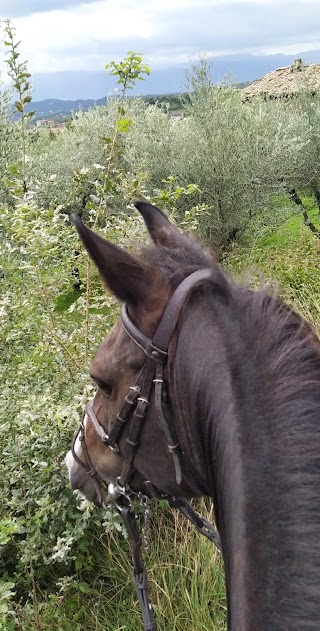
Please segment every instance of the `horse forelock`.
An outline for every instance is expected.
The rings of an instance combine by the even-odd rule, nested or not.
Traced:
[[[160,271],[170,284],[173,291],[178,286],[185,277],[198,269],[205,268],[211,268],[216,275],[217,282],[225,287],[225,276],[220,268],[216,263],[214,259],[213,253],[203,249],[194,237],[189,235],[178,234],[174,242],[171,240],[169,245],[158,244],[157,246],[151,245],[146,247],[141,250],[141,256],[149,265]]]

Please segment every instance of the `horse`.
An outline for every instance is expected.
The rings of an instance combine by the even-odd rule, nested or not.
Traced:
[[[122,315],[99,348],[89,371],[98,389],[87,409],[81,429],[67,458],[71,486],[99,506],[102,502],[101,483],[107,483],[122,493],[138,492],[149,487],[172,496],[187,498],[205,496],[212,498],[223,553],[227,600],[227,631],[319,631],[320,618],[320,343],[311,326],[273,292],[264,287],[255,291],[232,281],[193,236],[182,233],[159,209],[148,202],[135,202],[152,240],[136,254],[125,251],[93,232],[76,217],[72,219],[83,243],[107,287],[122,304]]]

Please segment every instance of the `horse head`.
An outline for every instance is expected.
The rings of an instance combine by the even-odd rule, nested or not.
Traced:
[[[174,455],[174,439],[177,443],[176,431],[172,426],[174,413],[168,390],[168,378],[170,353],[151,344],[164,311],[176,289],[184,278],[188,278],[195,274],[194,286],[199,283],[197,267],[200,258],[202,266],[214,263],[208,256],[203,254],[194,241],[185,237],[169,221],[159,209],[149,203],[141,202],[135,204],[143,216],[154,246],[138,258],[107,241],[87,228],[77,216],[72,218],[86,248],[98,268],[104,282],[108,288],[124,305],[122,315],[97,352],[89,373],[98,387],[93,402],[87,405],[82,427],[76,436],[72,450],[66,455],[72,489],[78,489],[91,501],[99,505],[102,501],[100,483],[118,485],[120,479],[122,486],[136,492],[151,489],[170,494],[188,497],[207,493],[206,486],[199,473],[198,477],[201,483],[196,483],[197,473],[190,461],[186,466],[193,471],[186,481],[186,473],[181,471],[181,446],[178,442]],[[163,376],[166,392],[161,388],[161,402],[160,413],[167,397],[166,414],[171,416],[165,428],[159,421],[159,412],[156,408],[156,395],[153,385],[156,380],[157,364],[164,367]],[[136,406],[142,407],[141,394],[145,394],[144,415],[147,419],[135,429],[136,449],[132,449],[132,424]],[[175,319],[167,341],[168,347],[183,302],[184,295],[176,309]],[[120,478],[125,464],[130,458],[130,466],[125,479]],[[212,269],[204,270],[204,280],[213,275]],[[164,270],[157,263],[157,256],[164,260]],[[185,265],[177,265],[177,252],[179,261],[183,258]],[[187,297],[193,286],[193,282],[185,291]],[[108,440],[110,433],[118,436],[112,441]],[[158,349],[160,353],[160,362],[154,357]],[[143,348],[143,339],[149,348]],[[192,258],[196,258],[197,262],[192,265]]]

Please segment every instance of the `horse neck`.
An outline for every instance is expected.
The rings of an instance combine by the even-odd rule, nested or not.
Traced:
[[[208,482],[208,492],[214,499],[217,523],[221,536],[225,566],[228,609],[228,631],[259,631],[319,629],[320,609],[315,593],[320,576],[320,552],[319,539],[320,507],[319,503],[320,473],[319,456],[311,471],[306,454],[317,443],[317,453],[320,443],[320,431],[314,424],[315,414],[306,435],[298,437],[301,418],[298,399],[287,403],[287,410],[273,411],[270,396],[274,368],[260,365],[258,349],[248,353],[248,348],[255,342],[243,333],[240,323],[229,317],[224,305],[216,304],[205,310],[194,300],[179,330],[174,372],[174,394],[179,426],[184,437],[183,446]],[[320,417],[320,395],[315,393],[312,406]],[[290,410],[291,428],[283,420]],[[320,364],[318,356],[317,378],[320,383]],[[305,526],[308,532],[308,546],[304,536]],[[290,451],[290,438],[295,442],[294,449]],[[271,386],[266,383],[269,374]],[[274,374],[274,381],[281,378]]]

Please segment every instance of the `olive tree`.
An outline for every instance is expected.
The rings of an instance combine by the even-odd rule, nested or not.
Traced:
[[[294,184],[303,190],[313,193],[315,197],[320,211],[320,95],[310,93],[310,91],[304,91],[296,98],[296,110],[303,124],[303,144],[301,150],[301,156],[299,168],[295,175]]]

